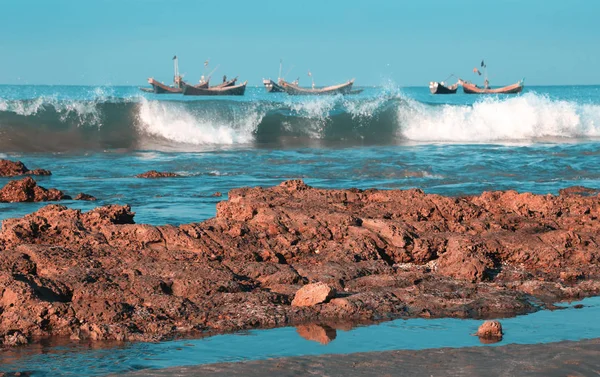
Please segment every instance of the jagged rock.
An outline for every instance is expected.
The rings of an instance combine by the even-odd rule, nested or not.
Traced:
[[[70,199],[70,197],[66,195],[61,191],[56,189],[46,189],[42,186],[38,186],[36,182],[31,177],[27,177],[20,180],[11,181],[4,186],[0,191],[0,202],[6,202],[10,203],[19,202],[57,201],[66,199]]]
[[[0,159],[0,177],[8,177],[24,175],[35,175],[44,176],[51,175],[50,171],[42,169],[29,170],[21,161],[12,161],[4,159]]]
[[[600,197],[594,196],[536,195],[512,191],[486,192],[478,196],[450,197],[427,194],[420,190],[324,190],[312,188],[301,181],[289,181],[272,188],[243,188],[229,191],[228,200],[218,203],[216,217],[203,222],[173,226],[154,226],[134,223],[134,214],[129,206],[105,206],[86,212],[52,204],[21,218],[3,220],[0,238],[0,341],[17,330],[30,340],[53,335],[82,339],[153,340],[198,331],[232,331],[251,328],[296,325],[314,322],[333,323],[342,319],[348,322],[401,317],[497,318],[530,312],[553,302],[600,294]],[[311,288],[310,283],[319,282],[324,291],[301,301],[302,291]]]
[[[152,170],[136,175],[137,178],[157,178],[176,177],[180,177],[180,175],[172,172],[160,172],[155,170]]]
[[[74,197],[74,200],[90,201],[94,201],[98,200],[93,196],[88,194],[82,193],[80,193]]]

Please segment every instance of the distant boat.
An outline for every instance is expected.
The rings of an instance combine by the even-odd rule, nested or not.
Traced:
[[[236,77],[228,81],[226,80],[221,83],[209,88],[223,88],[235,86],[236,81],[237,83],[238,78]]]
[[[524,86],[523,84],[524,80],[520,80],[520,81],[514,84],[503,87],[497,88],[492,89],[489,85],[488,77],[487,72],[487,65],[484,60],[482,60],[480,66],[484,71],[484,76],[485,78],[483,87],[479,87],[473,83],[463,80],[459,78],[458,82],[463,88],[464,93],[469,94],[514,94],[522,92]],[[473,72],[481,76],[482,74],[478,67],[473,68]]]
[[[231,86],[220,86],[205,88],[198,88],[194,86],[186,85],[183,88],[183,95],[204,96],[215,96],[238,95],[244,95],[247,83],[247,81],[242,84]]]
[[[497,88],[492,88],[486,87],[482,88],[472,83],[459,79],[459,83],[463,88],[464,93],[469,94],[514,94],[522,92],[524,85],[522,80],[514,84],[503,87]]]
[[[267,91],[267,92],[272,93],[281,92],[285,92],[285,90],[279,85],[272,80],[270,79],[263,79],[263,83]]]
[[[324,95],[347,94],[351,94],[352,90],[352,86],[355,80],[354,79],[342,84],[319,88],[307,88],[299,87],[297,84],[291,83],[281,80],[279,84],[287,94],[292,95]]]
[[[173,85],[171,86],[166,85],[158,81],[153,78],[148,78],[148,82],[152,88],[139,88],[145,92],[151,92],[157,94],[169,94],[182,93],[182,77],[179,73],[178,66],[178,60],[177,56],[173,56],[174,66],[174,76]]]
[[[195,85],[190,84],[182,80],[181,82],[181,86],[182,90],[185,86],[192,86],[198,88],[208,88],[209,86],[209,81],[202,81]]]
[[[441,82],[430,82],[429,87],[431,93],[434,94],[454,94],[457,92],[458,86],[458,82],[453,85],[447,87],[443,81]]]

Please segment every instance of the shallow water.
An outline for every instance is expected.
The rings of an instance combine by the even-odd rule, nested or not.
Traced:
[[[386,322],[380,324],[335,331],[333,338],[327,345],[302,338],[293,327],[264,330],[253,330],[237,334],[219,335],[197,340],[184,340],[155,343],[137,343],[125,344],[115,347],[101,348],[101,344],[90,345],[86,344],[56,347],[50,346],[28,346],[0,352],[0,371],[32,371],[34,376],[57,376],[102,375],[149,368],[164,368],[168,367],[305,355],[334,354],[394,350],[416,350],[446,347],[466,347],[482,345],[474,335],[481,321],[475,320],[449,319],[409,319]],[[596,338],[600,337],[600,296],[565,305],[564,310],[544,311],[502,320],[505,335],[502,341],[491,346],[511,344],[532,344]],[[582,309],[572,308],[577,304],[584,304]]]

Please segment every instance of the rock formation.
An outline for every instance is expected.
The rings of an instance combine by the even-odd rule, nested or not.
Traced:
[[[85,213],[59,205],[50,205],[22,218],[4,220],[0,234],[0,338],[7,342],[34,341],[44,336],[59,335],[80,339],[150,340],[199,331],[222,331],[317,323],[416,317],[493,318],[535,311],[540,304],[600,294],[600,196],[518,194],[513,191],[483,193],[478,196],[454,197],[426,194],[417,189],[402,191],[312,189],[301,181],[287,181],[274,188],[243,188],[229,191],[228,200],[218,203],[216,217],[203,222],[174,226],[135,225],[129,206],[103,206]],[[305,285],[320,283],[339,293],[314,301],[311,306],[291,305]]]
[[[51,175],[50,171],[42,169],[29,170],[21,161],[12,161],[4,159],[0,159],[0,177],[8,177],[24,175],[38,175],[42,176]]]

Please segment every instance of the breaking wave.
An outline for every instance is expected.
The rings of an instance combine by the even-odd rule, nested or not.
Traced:
[[[51,97],[23,100],[0,100],[0,151],[52,151],[120,149],[171,149],[175,150],[227,146],[294,142],[309,145],[315,141],[336,143],[340,145],[404,143],[408,141],[423,142],[489,142],[531,140],[550,138],[576,139],[600,137],[600,105],[553,99],[533,92],[514,97],[480,97],[473,105],[459,105],[423,103],[405,96],[401,91],[387,88],[367,97],[286,97],[278,102],[261,100],[239,101],[226,99],[191,101],[153,100],[144,97],[116,98],[104,92],[91,99],[73,100]]]

